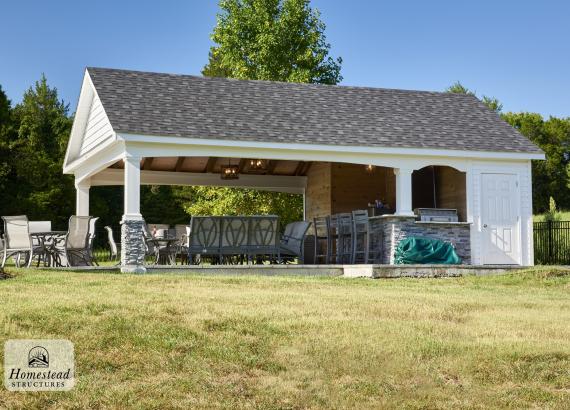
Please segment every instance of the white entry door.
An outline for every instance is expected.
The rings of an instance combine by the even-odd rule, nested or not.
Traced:
[[[520,213],[519,209],[517,176],[512,174],[482,174],[481,197],[482,211],[481,217],[482,239],[482,259],[484,264],[520,264],[520,248],[519,227]]]

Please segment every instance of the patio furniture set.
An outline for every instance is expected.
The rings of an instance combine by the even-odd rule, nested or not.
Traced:
[[[86,216],[70,216],[68,231],[52,231],[51,221],[29,221],[26,215],[18,216],[3,216],[4,228],[3,234],[0,238],[0,248],[2,255],[2,268],[10,257],[14,260],[16,266],[31,266],[33,260],[37,259],[37,267],[41,262],[45,266],[51,267],[58,266],[89,266],[97,263],[93,255],[93,243],[95,236],[95,226],[98,218]]]
[[[302,263],[305,236],[310,226],[310,222],[294,222],[287,225],[282,235],[279,234],[279,217],[271,215],[262,215],[258,216],[193,216],[189,225],[176,225],[172,228],[164,224],[146,224],[143,235],[146,247],[146,258],[151,264],[162,265],[166,264],[174,265],[179,257],[182,263],[195,264],[207,262],[214,264],[273,263],[287,263],[297,259]],[[112,256],[120,246],[114,241],[112,230],[108,228],[109,245]]]
[[[314,218],[312,235],[308,234],[311,223],[307,221],[292,222],[286,225],[283,234],[279,234],[279,217],[272,215],[244,216],[193,216],[189,225],[177,224],[172,228],[165,224],[146,224],[143,235],[146,248],[146,259],[150,265],[175,265],[179,259],[182,264],[198,264],[206,262],[213,264],[280,263],[352,264],[373,261],[377,255],[371,247],[370,226],[366,209],[350,212]],[[71,216],[68,231],[52,231],[51,221],[28,221],[27,216],[4,216],[4,233],[0,241],[2,256],[2,267],[11,256],[17,266],[30,266],[34,261],[45,266],[89,266],[98,264],[94,256],[93,247],[97,218],[89,216]],[[106,226],[110,260],[118,260],[121,244],[115,241],[112,227]]]

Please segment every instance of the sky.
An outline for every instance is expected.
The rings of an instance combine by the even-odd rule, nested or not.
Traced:
[[[504,104],[504,111],[532,111],[548,116],[570,117],[570,0],[470,0],[408,0],[312,0],[311,5],[320,11],[333,57],[342,57],[343,85],[441,91],[458,80],[481,95],[496,97]],[[61,0],[19,1],[2,0],[0,5],[0,85],[14,104],[20,101],[23,94],[44,72],[50,85],[57,88],[61,98],[70,104],[71,113],[75,110],[85,66],[95,66],[198,75],[207,61],[208,51],[212,44],[210,37],[218,9],[217,0],[121,0],[75,1]]]

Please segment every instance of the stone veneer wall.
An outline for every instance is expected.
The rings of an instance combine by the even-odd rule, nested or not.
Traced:
[[[394,252],[399,242],[408,237],[413,236],[437,239],[451,243],[455,248],[458,255],[462,260],[462,264],[471,264],[470,224],[461,223],[424,223],[416,222],[415,217],[383,216],[384,217],[370,219],[371,241],[371,246],[372,252],[379,256],[372,259],[372,263],[390,264],[394,264]]]
[[[144,220],[122,220],[121,225],[121,272],[143,273],[147,270],[144,266],[144,261],[146,249],[143,237],[144,224]]]

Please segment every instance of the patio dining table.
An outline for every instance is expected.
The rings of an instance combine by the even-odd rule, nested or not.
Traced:
[[[176,258],[178,251],[178,245],[180,241],[178,238],[164,237],[156,237],[147,240],[154,245],[155,249],[155,265],[176,265]]]
[[[67,265],[67,261],[65,258],[65,243],[67,231],[48,231],[46,232],[40,232],[30,233],[31,237],[37,240],[37,246],[39,249],[39,253],[44,262],[44,266],[51,267],[62,267]],[[39,267],[40,260],[38,260],[38,265]]]

